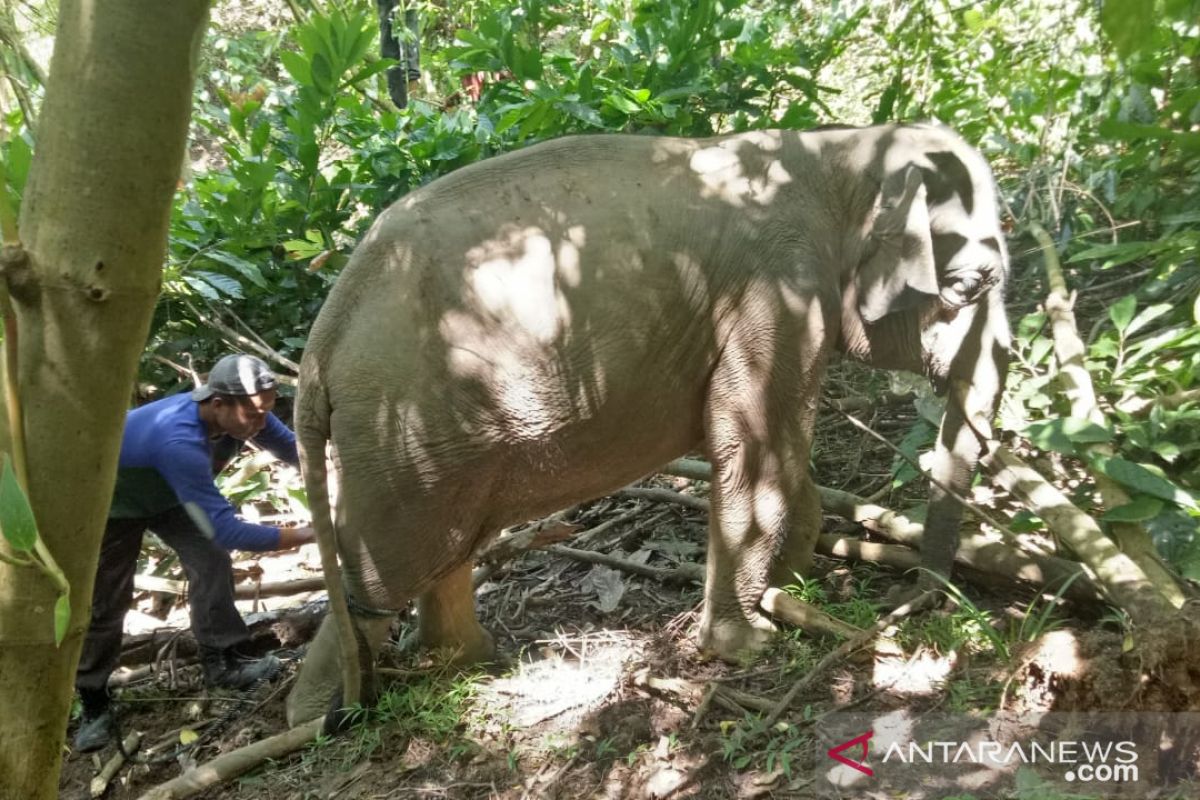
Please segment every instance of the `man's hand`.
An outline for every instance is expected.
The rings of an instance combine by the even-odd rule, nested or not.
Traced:
[[[304,526],[305,527],[287,528],[280,528],[278,550],[284,550],[291,549],[315,541],[315,532],[312,527]]]

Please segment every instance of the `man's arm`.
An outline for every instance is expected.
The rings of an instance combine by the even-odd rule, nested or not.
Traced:
[[[179,500],[189,511],[203,530],[207,522],[208,529],[204,532],[211,534],[218,545],[228,550],[270,551],[280,548],[280,528],[246,522],[238,517],[232,505],[218,491],[212,479],[209,454],[201,443],[187,440],[171,440],[162,444],[155,456],[155,467],[171,487]]]
[[[268,413],[264,429],[254,437],[253,441],[280,459],[294,466],[300,466],[295,434],[272,413]]]

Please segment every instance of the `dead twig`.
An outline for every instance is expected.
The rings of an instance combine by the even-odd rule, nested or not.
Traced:
[[[800,693],[813,685],[829,667],[845,658],[855,651],[872,641],[877,635],[903,618],[931,604],[939,592],[929,591],[902,605],[877,622],[874,626],[847,640],[824,657],[805,674],[770,711],[762,722],[762,730],[769,730]]]
[[[554,545],[546,549],[551,553],[587,563],[599,564],[628,573],[650,578],[667,583],[703,583],[705,568],[700,564],[685,562],[674,568],[663,568],[653,567],[593,551],[581,550],[560,545]]]
[[[126,762],[128,756],[136,752],[141,743],[142,733],[136,731],[131,733],[123,740],[122,745],[90,782],[90,793],[92,798],[99,798],[106,792],[112,780]]]
[[[191,796],[215,785],[229,781],[259,766],[268,760],[281,758],[311,743],[323,729],[326,720],[323,716],[300,726],[236,750],[224,754],[208,762],[189,769],[181,775],[149,790],[142,795],[138,800],[174,800]]]
[[[652,488],[632,487],[616,491],[615,496],[625,498],[647,500],[655,502],[671,503],[706,512],[709,510],[709,502],[705,499],[662,488]]]

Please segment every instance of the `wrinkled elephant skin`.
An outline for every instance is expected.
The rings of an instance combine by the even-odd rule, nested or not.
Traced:
[[[1000,297],[1007,264],[991,174],[981,156],[945,127],[914,125],[804,132],[766,131],[701,140],[603,135],[559,139],[463,168],[405,197],[381,215],[354,253],[312,329],[302,364],[296,422],[318,532],[336,539],[352,608],[388,611],[419,597],[423,639],[468,659],[486,657],[493,643],[476,619],[469,581],[462,577],[474,551],[502,528],[605,494],[700,446],[713,464],[712,507],[700,645],[731,660],[762,647],[774,629],[757,606],[771,574],[807,568],[821,520],[809,468],[812,430],[825,363],[837,351],[882,367],[926,373],[939,387],[969,383],[977,408],[952,401],[942,433],[941,475],[965,490],[979,446],[971,420],[989,420],[1003,374],[1008,332]],[[292,722],[320,714],[337,675],[328,651],[310,656],[289,705]],[[932,511],[940,540],[928,549],[930,566],[945,574],[957,540],[957,505]],[[330,521],[325,490],[325,444],[330,441],[340,492]],[[387,626],[359,625],[376,647]],[[336,636],[322,635],[313,650],[335,647]]]

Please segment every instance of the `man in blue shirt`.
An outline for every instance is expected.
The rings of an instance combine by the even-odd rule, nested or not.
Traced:
[[[126,418],[115,490],[101,550],[93,596],[91,620],[75,680],[83,704],[83,717],[73,744],[80,752],[96,751],[108,743],[113,720],[107,682],[119,660],[124,618],[132,600],[134,578],[143,532],[150,529],[178,555],[188,579],[192,629],[199,646],[207,685],[241,690],[278,673],[281,663],[273,656],[246,658],[240,650],[250,637],[236,606],[229,549],[266,551],[290,548],[313,540],[312,528],[281,528],[245,522],[219,492],[213,479],[250,439],[287,463],[299,464],[294,434],[271,413],[276,399],[276,378],[264,362],[249,355],[230,355],[217,362],[204,385],[189,394],[174,395],[130,411]]]

